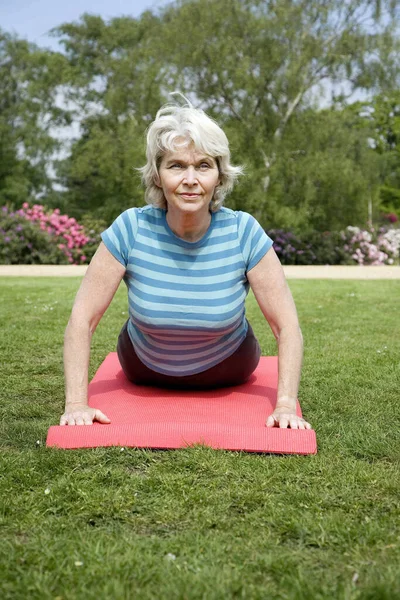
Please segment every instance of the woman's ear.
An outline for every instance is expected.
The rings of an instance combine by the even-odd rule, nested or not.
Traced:
[[[158,172],[154,175],[154,179],[153,179],[156,186],[160,188],[162,187],[161,184],[161,182]]]

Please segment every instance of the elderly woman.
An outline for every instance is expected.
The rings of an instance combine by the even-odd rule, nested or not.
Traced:
[[[245,300],[250,286],[278,344],[279,382],[276,408],[265,425],[306,429],[311,425],[296,415],[296,403],[302,362],[303,342],[295,305],[272,241],[250,214],[225,208],[221,204],[242,170],[230,164],[229,144],[226,135],[211,118],[188,103],[184,106],[167,105],[159,111],[147,134],[147,165],[141,169],[146,189],[147,207],[129,209],[122,213],[105,232],[79,289],[65,333],[64,357],[66,386],[66,406],[59,425],[91,425],[94,419],[104,424],[111,421],[101,411],[88,406],[88,370],[91,337],[123,278],[128,289],[129,317],[119,335],[117,350],[122,368],[127,378],[136,384],[185,389],[198,389],[237,385],[246,381],[256,368],[261,354],[259,344],[245,316]]]

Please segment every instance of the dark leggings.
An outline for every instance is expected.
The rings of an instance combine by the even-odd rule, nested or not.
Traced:
[[[238,385],[247,381],[258,365],[261,354],[260,346],[249,323],[246,337],[236,351],[230,356],[211,368],[193,375],[173,376],[162,374],[152,370],[142,363],[135,351],[127,330],[127,321],[118,336],[117,352],[122,369],[128,379],[137,385],[149,385],[166,388],[191,389],[206,389]]]

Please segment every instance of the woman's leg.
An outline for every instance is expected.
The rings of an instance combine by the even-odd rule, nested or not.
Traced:
[[[186,389],[207,389],[237,385],[241,384],[247,381],[258,365],[261,354],[260,346],[249,323],[246,337],[239,347],[232,355],[216,365],[198,374],[183,376],[170,376],[158,373],[150,369],[140,361],[134,349],[127,330],[127,323],[124,324],[118,339],[117,351],[121,366],[128,379],[134,383],[141,385],[153,385],[159,387]]]
[[[246,337],[239,347],[233,354],[216,365],[202,372],[185,377],[175,378],[179,387],[187,387],[190,389],[213,389],[221,387],[227,387],[241,384],[247,381],[258,365],[261,354],[261,350],[258,342],[249,323]]]
[[[134,383],[141,384],[152,378],[152,375],[159,375],[143,364],[140,360],[135,351],[127,330],[128,320],[122,328],[118,338],[117,349],[118,358],[125,375],[128,379]]]

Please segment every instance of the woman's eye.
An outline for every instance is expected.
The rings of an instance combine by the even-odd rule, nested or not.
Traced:
[[[181,165],[177,163],[172,165],[171,164],[171,168],[177,169],[181,168]]]
[[[200,168],[203,170],[205,170],[211,167],[210,166],[208,163],[201,163]]]

